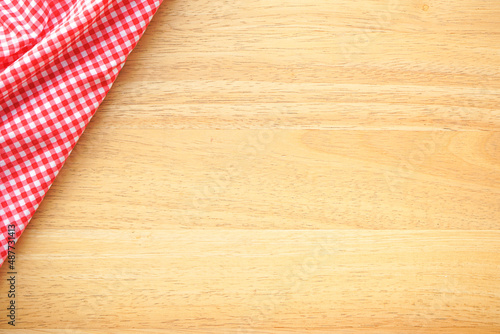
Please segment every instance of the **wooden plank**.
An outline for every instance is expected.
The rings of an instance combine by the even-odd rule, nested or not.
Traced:
[[[246,328],[272,331],[274,327],[292,331],[307,328],[318,330],[350,330],[354,324],[367,330],[374,327],[394,332],[401,328],[416,330],[425,327],[425,333],[445,330],[466,331],[470,328],[487,330],[499,327],[499,231],[382,231],[366,230],[309,231],[249,230],[190,230],[98,229],[76,230],[65,228],[60,230],[29,230],[20,243],[18,262],[19,294],[19,323],[28,328],[63,328],[65,323],[76,328],[197,328]],[[1,281],[0,290],[4,290],[7,282]]]
[[[487,132],[363,131],[227,130],[108,129],[104,132],[96,121],[84,135],[47,196],[47,201],[39,210],[35,218],[44,221],[42,229],[65,227],[68,223],[74,228],[161,228],[312,229],[498,229],[500,197],[500,133]]]
[[[500,26],[494,18],[500,16],[500,3],[493,1],[402,1],[398,0],[332,1],[259,0],[246,2],[200,0],[187,2],[169,1],[162,6],[138,47],[132,54],[97,117],[105,119],[107,127],[222,128],[305,128],[328,129],[336,128],[387,129],[498,129],[500,124],[500,63],[498,38]]]

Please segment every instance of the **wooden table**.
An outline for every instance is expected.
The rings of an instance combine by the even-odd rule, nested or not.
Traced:
[[[301,0],[165,0],[113,87],[71,155],[17,246],[17,328],[23,333],[49,333],[147,333],[214,333],[500,333],[500,2],[476,0]],[[0,301],[7,300],[7,265],[0,270]],[[0,328],[10,328],[2,310]]]

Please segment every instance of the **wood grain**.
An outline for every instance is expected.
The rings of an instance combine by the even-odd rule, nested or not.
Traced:
[[[395,333],[498,333],[500,329],[500,144],[500,2],[472,0],[351,0],[301,1],[165,0],[113,87],[70,156],[18,244],[16,254],[18,319],[14,330],[0,313],[0,333],[254,333],[258,334]],[[0,309],[7,307],[7,267],[0,268]]]
[[[468,1],[332,0],[318,2],[289,0],[215,1],[174,1],[166,1],[136,50],[130,57],[117,82],[96,117],[103,118],[107,127],[216,128],[297,128],[330,129],[334,128],[363,129],[497,129],[500,124],[500,59],[498,50],[500,5],[494,1]]]
[[[242,328],[269,329],[276,327],[284,329],[349,329],[353,324],[396,332],[404,326],[425,326],[424,332],[439,331],[444,327],[454,330],[466,330],[471,327],[491,329],[498,325],[499,308],[498,289],[498,257],[500,232],[482,231],[432,231],[294,230],[234,230],[228,229],[206,230],[83,229],[74,230],[66,228],[62,231],[48,229],[26,234],[20,251],[18,275],[22,280],[22,293],[17,302],[21,305],[38,305],[50,310],[50,316],[34,306],[20,311],[19,322],[27,327],[50,328],[55,323],[60,326],[69,325],[79,328],[107,328],[111,327],[194,328],[198,327],[225,330]]]
[[[36,218],[45,221],[43,229],[64,226],[69,219],[73,228],[102,228],[177,229],[181,228],[286,229],[480,229],[499,230],[498,215],[500,207],[500,154],[500,132],[356,131],[274,130],[213,130],[111,129],[99,136],[100,126],[92,126],[72,154],[68,163],[58,177],[58,182],[47,196],[46,204],[39,208]]]

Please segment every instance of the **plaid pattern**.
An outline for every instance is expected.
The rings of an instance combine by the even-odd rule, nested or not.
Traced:
[[[0,4],[0,267],[7,255],[8,243],[8,225],[15,225],[15,241],[19,238],[93,114],[111,87],[126,59],[143,33],[152,16],[162,0],[17,0]]]

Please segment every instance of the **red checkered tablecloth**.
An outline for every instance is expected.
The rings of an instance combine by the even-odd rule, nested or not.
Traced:
[[[0,229],[0,266],[8,255],[9,242],[12,247],[27,225],[78,139],[116,78],[128,55],[132,51],[162,0],[17,0],[0,2]]]

